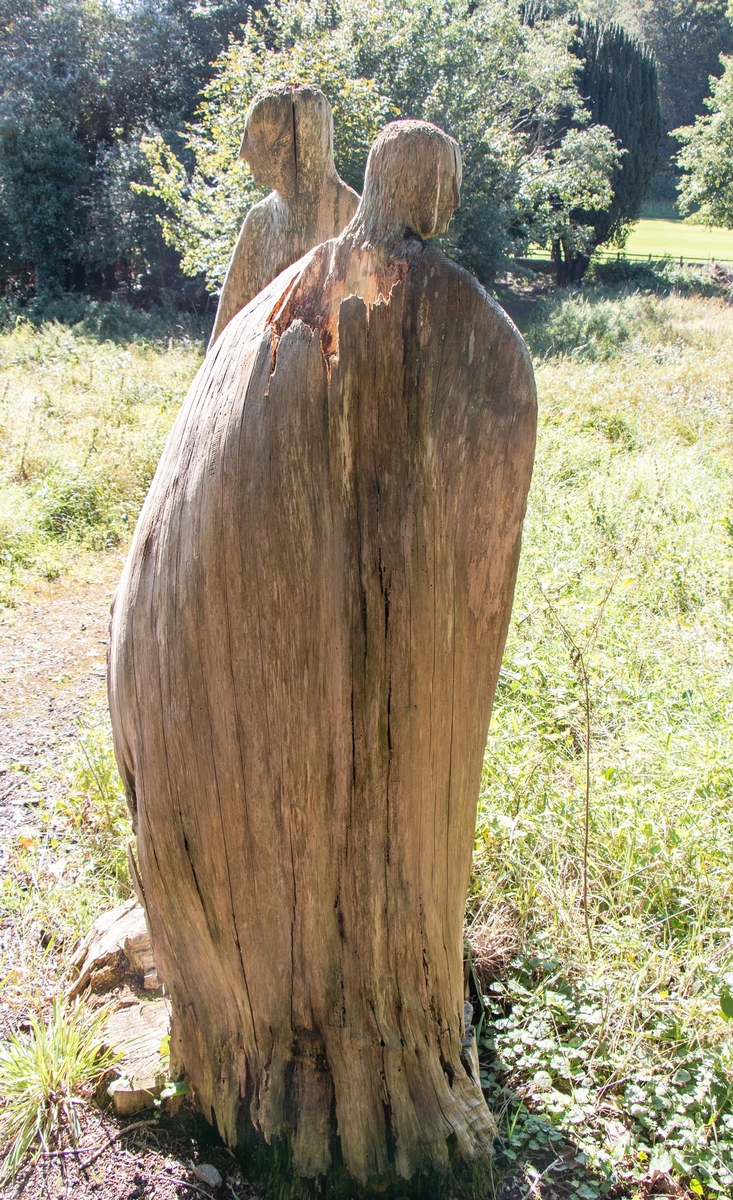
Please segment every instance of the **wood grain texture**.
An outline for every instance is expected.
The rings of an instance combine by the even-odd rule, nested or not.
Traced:
[[[276,276],[313,247],[339,235],[354,215],[360,197],[338,177],[333,158],[333,121],[330,107],[321,90],[308,86],[282,85],[258,92],[248,110],[240,155],[248,161],[256,184],[275,189],[250,209],[243,223],[227,271],[210,340],[211,347],[230,320]]]
[[[148,496],[114,605],[110,658],[110,700],[118,761],[135,811],[141,873],[156,960],[173,1002],[172,1047],[202,1109],[232,1146],[249,1122],[268,1139],[288,1138],[295,1172],[310,1177],[329,1171],[336,1141],[345,1170],[361,1182],[448,1168],[450,1153],[471,1161],[490,1152],[495,1125],[461,1055],[463,1024],[462,927],[487,726],[510,614],[535,439],[536,399],[530,358],[516,328],[474,279],[417,236],[443,230],[456,202],[461,163],[454,143],[434,127],[400,121],[380,136],[370,156],[363,201],[349,229],[281,274],[227,328],[207,357],[183,406]]]

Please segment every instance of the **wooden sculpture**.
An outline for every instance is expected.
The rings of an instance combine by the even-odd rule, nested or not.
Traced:
[[[333,159],[333,121],[329,103],[319,89],[304,85],[280,85],[258,92],[248,109],[239,157],[246,158],[257,186],[274,188],[271,194],[250,209],[244,221],[225,278],[209,345],[212,346],[228,322],[283,269],[316,245],[339,235],[354,215],[360,197],[338,177]]]
[[[388,125],[370,150],[362,202],[347,230],[282,273],[228,325],[195,379],[158,467],[115,601],[110,650],[110,699],[118,761],[136,816],[140,869],[156,959],[173,1003],[172,1051],[202,1110],[232,1146],[251,1126],[268,1141],[286,1139],[296,1176],[323,1176],[333,1165],[360,1182],[409,1179],[490,1153],[494,1126],[477,1080],[461,1057],[463,1025],[462,927],[487,726],[510,615],[535,438],[536,404],[531,360],[515,327],[472,277],[422,240],[444,231],[459,197],[460,157],[455,142],[429,123],[406,121]]]

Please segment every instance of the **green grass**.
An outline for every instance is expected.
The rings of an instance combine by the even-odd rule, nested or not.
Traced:
[[[102,1008],[91,1014],[78,1001],[72,1006],[57,998],[46,1023],[31,1016],[29,1034],[11,1034],[0,1050],[0,1179],[8,1181],[14,1178],[22,1166],[30,1166],[41,1154],[57,1152],[68,1143],[75,1146],[81,1134],[81,1125],[77,1108],[80,1094],[88,1093],[92,1085],[115,1060],[115,1055],[102,1047],[102,1035],[110,1009]]]
[[[733,830],[732,663],[733,605],[733,310],[719,301],[635,296],[562,298],[538,314],[527,334],[547,357],[538,367],[540,430],[514,613],[487,746],[475,863],[475,898],[514,909],[524,949],[507,981],[490,995],[488,1086],[516,1123],[506,1152],[521,1156],[561,1135],[572,1138],[599,1174],[596,1192],[620,1180],[630,1193],[651,1168],[686,1179],[707,1194],[733,1189],[733,1050],[727,1018],[733,1010]],[[582,664],[588,671],[590,698],[590,829],[588,863],[589,944],[583,907],[583,855],[586,725]]]
[[[101,705],[88,711],[68,760],[56,771],[61,787],[53,789],[61,798],[54,802],[44,798],[34,807],[34,825],[23,827],[9,848],[0,884],[0,975],[7,1018],[12,1023],[28,1012],[40,1014],[46,1011],[53,992],[69,984],[73,948],[89,929],[96,917],[130,896],[132,890],[127,865],[127,846],[133,834],[126,801],[115,763],[107,712]]]
[[[635,259],[651,257],[652,261],[660,261],[669,258],[677,263],[681,257],[685,261],[705,263],[711,260],[723,263],[733,263],[733,230],[691,224],[681,218],[643,217],[632,228],[624,247],[620,250],[610,245],[600,247],[596,256],[601,260],[627,255]],[[529,253],[530,257],[550,260],[549,250],[531,246]]]
[[[73,327],[51,322],[37,328],[28,321],[0,332],[0,603],[12,603],[14,588],[34,573],[53,579],[66,569],[80,570],[91,555],[128,540],[178,405],[202,356],[202,343],[192,336],[161,337],[158,322],[152,324],[157,340],[118,341],[101,339],[85,322]],[[95,325],[103,330],[109,321],[98,315]]]
[[[625,245],[625,252],[631,255],[651,255],[653,259],[668,256],[674,259],[697,260],[706,261],[710,259],[725,262],[733,262],[733,230],[690,224],[681,220],[641,219],[634,226]],[[615,251],[609,249],[608,253],[615,255]]]

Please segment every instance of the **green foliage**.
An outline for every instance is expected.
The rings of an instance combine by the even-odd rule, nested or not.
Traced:
[[[543,303],[534,316],[525,333],[534,354],[544,357],[566,356],[585,361],[604,361],[613,356],[633,334],[633,309],[639,306],[635,298],[626,303],[584,295],[567,297]]]
[[[129,876],[127,862],[127,844],[132,836],[132,826],[122,783],[118,773],[107,722],[88,728],[81,726],[76,751],[69,765],[70,786],[66,798],[57,805],[57,814],[67,821],[69,830],[82,839],[89,854],[93,855],[96,871],[123,891],[129,890]]]
[[[75,746],[67,761],[51,773],[40,765],[31,772],[31,785],[38,790],[39,802],[34,808],[33,823],[22,827],[10,841],[0,889],[0,923],[4,934],[0,965],[7,1020],[42,1011],[49,994],[69,982],[74,944],[87,933],[95,918],[131,895],[126,849],[133,833],[113,754],[109,721],[101,706],[90,710]],[[48,798],[49,790],[56,793],[57,799]]]
[[[709,76],[719,73],[719,55],[733,50],[733,34],[726,16],[727,0],[627,0],[621,7],[619,18],[649,49],[659,65],[660,97],[664,128],[668,131],[692,121],[702,109],[703,99],[709,89]]]
[[[18,124],[7,122],[0,128],[0,201],[7,238],[18,258],[36,264],[38,289],[59,287],[63,281],[65,268],[73,240],[78,234],[81,220],[77,200],[88,179],[88,160],[79,141],[57,120],[43,127],[29,121]]]
[[[722,57],[723,73],[720,79],[711,79],[712,94],[705,102],[710,114],[696,117],[694,125],[675,129],[674,134],[683,147],[677,157],[678,166],[685,172],[679,187],[680,197],[678,203],[684,213],[691,214],[696,222],[733,228],[733,58]]]
[[[241,217],[256,197],[247,166],[236,158],[247,106],[259,86],[288,79],[321,85],[334,107],[337,166],[347,181],[359,189],[368,145],[388,116],[417,117],[433,121],[458,138],[464,157],[463,199],[444,244],[448,252],[482,277],[489,277],[506,256],[539,237],[544,240],[573,225],[571,211],[581,203],[590,209],[610,201],[608,178],[618,162],[613,137],[605,127],[578,128],[564,138],[556,131],[559,114],[571,114],[581,127],[588,118],[575,82],[577,64],[569,50],[572,33],[566,21],[543,21],[535,29],[522,24],[518,12],[504,0],[463,0],[457,5],[433,5],[424,0],[398,4],[395,0],[342,0],[339,5],[289,0],[272,13],[266,25],[255,16],[217,64],[217,75],[205,91],[197,124],[190,126],[185,143],[196,164],[192,175],[160,136],[142,143],[154,180],[151,192],[167,206],[163,234],[182,254],[187,272],[205,271],[210,287],[221,281]]]
[[[654,1172],[688,1178],[725,1192],[733,1185],[733,1057],[729,1046],[701,1047],[682,1035],[662,989],[637,1000],[633,1017],[635,1033],[645,1049],[630,1060],[627,1035],[622,1037],[608,982],[599,977],[571,979],[547,942],[538,937],[535,953],[515,962],[507,980],[490,987],[489,1014],[481,1050],[488,1061],[482,1081],[494,1109],[513,1108],[513,1127],[502,1148],[502,1156],[512,1162],[567,1140],[576,1146],[575,1172],[591,1163],[597,1179],[576,1180],[577,1194],[590,1200],[607,1193],[615,1184],[645,1179]]]
[[[733,1185],[732,1065],[726,1008],[733,981],[731,862],[733,858],[730,639],[733,622],[731,508],[731,308],[720,299],[593,294],[561,302],[563,341],[537,369],[541,424],[513,616],[487,745],[474,866],[474,906],[488,896],[515,913],[526,950],[492,1000],[492,1093],[518,1117],[510,1147],[521,1157],[552,1149],[551,1130],[573,1143],[604,1182],[615,1176],[626,1191],[654,1169],[726,1196]],[[583,899],[583,835],[586,729],[582,683],[563,626],[583,650],[590,681],[590,839],[587,874],[593,954],[586,938]],[[588,346],[593,303],[604,315],[596,346]],[[540,338],[546,314],[538,317],[531,336]]]
[[[31,1016],[29,1034],[13,1033],[0,1046],[0,1110],[0,1178],[11,1181],[23,1165],[29,1165],[45,1151],[59,1148],[65,1142],[76,1143],[82,1134],[76,1107],[80,1093],[89,1091],[94,1082],[114,1061],[114,1055],[102,1048],[102,1033],[109,1014],[109,1008],[98,1009],[90,1015],[78,1000],[72,1007],[57,997],[46,1024]]]
[[[673,290],[680,295],[715,296],[730,300],[733,296],[733,273],[714,264],[702,266],[680,266],[670,259],[647,262],[619,258],[606,260],[594,259],[585,278],[587,283],[616,288],[620,285],[657,292],[669,292]]]
[[[193,112],[200,88],[211,75],[210,63],[254,6],[239,0],[204,7],[187,0],[135,0],[122,6],[110,0],[28,0],[20,4],[0,0],[0,122],[6,126],[0,158],[0,286],[25,289],[29,271],[41,290],[49,285],[102,292],[121,286],[145,298],[181,281],[176,258],[164,245],[157,220],[160,206],[146,196],[132,193],[130,184],[149,181],[138,143],[142,132],[158,129],[170,137]]]
[[[604,26],[583,20],[578,26],[576,53],[583,63],[579,81],[580,92],[588,100],[592,122],[610,127],[624,152],[611,180],[613,195],[611,204],[588,214],[587,221],[593,226],[595,244],[622,239],[639,213],[656,168],[659,140],[662,132],[656,63],[650,52],[617,24]]]

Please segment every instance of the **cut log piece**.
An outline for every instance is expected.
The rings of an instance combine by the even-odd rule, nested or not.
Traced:
[[[333,158],[333,123],[330,105],[319,89],[305,85],[280,85],[258,92],[248,109],[240,156],[247,160],[257,186],[274,188],[273,192],[251,208],[244,221],[227,270],[210,340],[211,347],[230,320],[283,270],[316,245],[339,235],[354,215],[360,197],[338,177]]]
[[[464,1025],[462,928],[487,727],[510,615],[535,438],[536,402],[531,360],[515,327],[472,277],[422,240],[445,229],[457,199],[461,162],[455,143],[432,125],[400,121],[381,134],[369,155],[363,200],[349,229],[284,272],[232,321],[203,364],[176,423],[140,519],[112,615],[109,688],[117,757],[135,816],[141,874],[155,952],[172,999],[172,1054],[194,1086],[197,1102],[232,1147],[252,1126],[267,1140],[286,1139],[295,1174],[312,1178],[337,1169],[377,1190],[490,1155],[495,1125],[483,1099]]]
[[[78,975],[69,991],[71,999],[89,987],[93,992],[108,992],[128,975],[136,977],[147,990],[157,990],[159,986],[157,972],[143,907],[133,898],[98,918],[77,952],[72,964]]]
[[[152,1107],[169,1075],[167,1042],[170,1024],[170,1006],[165,998],[148,1000],[132,1002],[116,1009],[108,1021],[104,1036],[105,1045],[121,1056],[114,1065],[119,1077],[109,1088],[117,1116],[129,1115]]]

